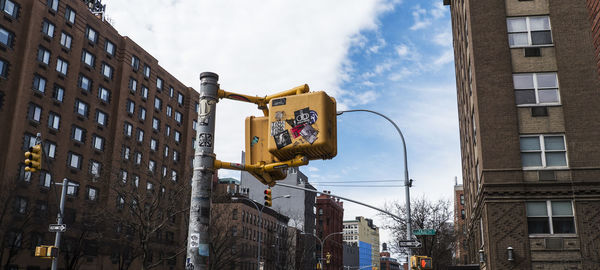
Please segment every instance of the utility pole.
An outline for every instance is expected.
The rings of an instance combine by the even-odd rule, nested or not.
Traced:
[[[60,204],[59,207],[59,211],[57,215],[57,223],[59,226],[63,225],[63,221],[64,209],[65,199],[67,190],[68,182],[67,178],[64,178],[62,184],[55,183],[57,184],[55,185],[62,185],[61,196]],[[60,251],[60,246],[62,231],[56,231],[55,240],[54,246],[58,248]],[[57,270],[58,264],[58,253],[57,256],[52,257],[52,264],[51,269],[53,270]]]
[[[211,72],[204,72],[200,74],[200,99],[198,117],[198,126],[195,149],[194,165],[191,192],[189,223],[187,245],[187,249],[186,270],[203,270],[208,269],[208,263],[210,240],[209,232],[210,216],[211,182],[214,172],[214,163],[215,159],[214,148],[214,139],[216,115],[216,104],[218,101],[218,75]]]

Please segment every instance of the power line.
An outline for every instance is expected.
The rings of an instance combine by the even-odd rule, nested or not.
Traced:
[[[404,182],[404,180],[396,179],[398,180],[352,180],[332,181],[310,181],[310,183],[320,184],[321,183],[371,183],[390,182]]]

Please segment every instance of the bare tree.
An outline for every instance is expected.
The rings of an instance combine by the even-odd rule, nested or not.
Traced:
[[[455,238],[452,221],[451,201],[447,200],[428,201],[425,197],[422,197],[411,200],[411,229],[436,229],[436,234],[432,236],[416,236],[422,244],[421,248],[413,249],[413,254],[418,255],[424,255],[432,257],[434,269],[441,269],[452,263],[452,253],[455,243]],[[398,236],[391,244],[391,249],[398,253],[406,253],[405,248],[401,246],[399,241],[408,239],[406,231],[407,226],[406,209],[405,205],[396,201],[385,205],[385,210],[402,218],[400,220],[384,214],[380,214],[385,218],[385,222],[382,228],[391,230],[393,235]]]
[[[226,204],[230,199],[225,195],[223,196],[213,197],[213,205],[211,208],[211,217],[209,230],[209,234],[211,239],[209,248],[210,256],[209,270],[228,269],[233,265],[236,266],[241,262],[241,259],[248,256],[243,247],[242,240],[237,234],[241,232],[236,225],[237,223],[232,220],[233,213],[230,205]]]

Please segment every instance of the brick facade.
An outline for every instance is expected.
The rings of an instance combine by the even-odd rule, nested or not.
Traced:
[[[316,202],[317,216],[317,235],[322,239],[328,236],[324,243],[323,251],[324,257],[327,253],[331,255],[330,259],[330,263],[326,265],[326,269],[342,269],[343,265],[343,247],[342,234],[336,234],[329,236],[332,233],[343,232],[343,211],[344,213],[343,203],[338,199],[336,199],[325,194],[317,196]],[[320,246],[316,251],[320,252]]]

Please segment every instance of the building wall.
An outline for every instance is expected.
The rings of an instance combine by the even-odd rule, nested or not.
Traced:
[[[465,219],[466,221],[466,216],[464,200],[464,192],[463,185],[456,184],[454,187],[454,224],[456,239],[456,243],[454,252],[454,256],[455,264],[466,264],[468,260],[467,258],[466,245],[466,232],[467,234]]]
[[[600,1],[596,0],[588,0],[586,1],[589,12],[589,19],[592,27],[591,34],[592,32],[593,43],[595,48],[595,52],[598,70],[600,75]]]
[[[316,205],[317,211],[317,235],[324,241],[323,253],[325,257],[328,253],[331,255],[330,262],[326,267],[330,269],[341,269],[343,266],[343,247],[342,234],[334,234],[332,233],[343,232],[343,203],[338,199],[333,198],[327,195],[323,194],[317,197]]]
[[[372,248],[371,244],[367,243],[368,242],[359,241],[358,245],[359,251],[359,264],[361,268],[367,266],[373,265],[371,260]]]
[[[358,268],[359,266],[359,250],[358,245],[351,245],[344,243],[343,246],[343,265],[346,267],[354,268]]]
[[[599,86],[596,53],[590,29],[589,10],[590,2],[578,1],[535,0],[531,1],[504,0],[500,1],[446,0],[452,15],[462,159],[467,232],[468,259],[471,264],[479,262],[478,250],[483,249],[485,256],[481,269],[548,269],[569,267],[579,269],[598,269],[597,255],[588,253],[591,258],[582,255],[594,245],[584,241],[584,236],[594,238],[598,231],[581,222],[583,209],[600,201],[597,185],[600,176],[597,137],[600,132],[600,124],[594,120],[600,100],[597,93]],[[531,233],[527,225],[535,219],[528,216],[527,206],[533,202],[571,202],[574,214],[571,219],[576,228],[574,234]],[[539,49],[540,56],[525,56],[526,51],[523,46],[509,47],[507,19],[525,16],[549,16],[552,44],[541,46],[524,46]],[[560,102],[556,104],[517,105],[513,74],[556,72]],[[521,153],[523,136],[564,135],[567,164],[561,167],[548,165],[534,168],[522,165],[526,155]],[[508,262],[507,247],[514,248],[516,261]]]
[[[358,245],[360,248],[360,242],[368,243],[371,247],[371,264],[377,267],[379,266],[380,257],[379,246],[379,228],[373,224],[373,221],[360,216],[353,220],[347,220],[343,222],[344,226],[344,243],[352,245]]]
[[[198,98],[196,92],[183,84],[158,65],[158,61],[129,38],[120,36],[117,30],[88,11],[83,1],[67,0],[60,1],[56,12],[47,6],[47,1],[33,0],[12,0],[19,6],[16,18],[4,13],[0,26],[12,34],[11,46],[0,45],[0,57],[8,66],[7,73],[0,80],[0,91],[5,99],[0,111],[0,119],[5,131],[0,134],[0,177],[3,190],[12,190],[11,194],[26,201],[26,210],[40,215],[35,224],[22,229],[10,224],[6,231],[20,230],[29,243],[35,234],[45,244],[51,243],[54,235],[47,232],[47,223],[55,223],[57,202],[55,186],[40,181],[41,173],[48,174],[53,181],[59,182],[64,178],[79,184],[78,191],[67,196],[65,217],[69,229],[63,239],[76,238],[81,231],[84,218],[93,209],[100,207],[110,209],[116,207],[117,195],[114,190],[121,170],[128,170],[128,181],[133,181],[133,176],[137,174],[142,191],[148,183],[152,183],[157,191],[163,186],[165,192],[177,189],[191,177],[192,142],[195,135],[193,124],[197,116],[195,109]],[[57,147],[54,156],[43,161],[42,172],[28,174],[23,171],[23,154],[29,146],[29,136],[34,136],[41,132],[44,148],[51,143]],[[168,235],[168,242],[162,235],[157,242],[156,258],[161,248],[166,252],[184,245],[187,227],[181,214],[160,233]],[[90,269],[114,266],[108,258],[115,249],[109,241],[99,241],[89,260],[84,263]],[[31,259],[31,246],[22,246],[15,264],[47,266],[45,261]],[[29,108],[34,105],[42,108],[39,120],[28,119]],[[83,141],[79,142],[71,138],[74,126],[84,129]],[[45,78],[46,82],[44,91],[33,90],[36,76]],[[56,130],[49,126],[50,113],[60,115],[60,124]],[[81,62],[84,50],[95,56],[95,60],[91,66]],[[61,35],[64,31],[73,38],[69,49],[61,45]],[[69,167],[70,153],[81,156],[81,162],[74,168]],[[38,60],[38,54],[41,47],[50,54],[48,64]],[[76,12],[75,23],[66,22],[65,15],[67,7]],[[49,36],[42,33],[44,21],[54,25],[53,35]],[[82,75],[92,81],[89,91],[79,87]],[[87,110],[81,115],[76,114],[76,102],[87,103]],[[65,75],[57,71],[58,59],[68,62]],[[106,114],[108,122],[99,125],[96,117],[98,110]],[[97,41],[89,41],[86,37],[87,29],[94,29],[97,34]],[[105,101],[99,97],[100,86],[110,91],[110,97]],[[130,77],[138,80],[137,90],[133,92],[128,89]],[[98,174],[91,172],[91,160],[102,164]],[[54,95],[56,86],[64,88],[64,98],[60,100]],[[132,124],[132,137],[124,135],[124,122]],[[127,100],[135,103],[134,115],[126,113]],[[140,67],[136,70],[131,65],[132,54],[139,58]],[[129,147],[131,153],[128,162],[122,156],[123,146]],[[108,77],[101,74],[104,64],[113,68]],[[107,40],[115,46],[114,54],[106,51]],[[162,99],[160,109],[154,109],[154,97]],[[150,67],[149,78],[142,75],[144,64]],[[156,162],[155,173],[148,170],[149,160]],[[147,98],[141,96],[141,85],[148,86]],[[142,155],[139,165],[133,163],[136,151]],[[93,148],[94,137],[102,138],[98,149]],[[160,121],[158,131],[152,128],[153,117]],[[137,129],[145,133],[140,143],[136,139]],[[150,149],[151,138],[157,141],[156,151]],[[172,116],[166,116],[166,106],[172,107]],[[157,87],[157,77],[163,80],[162,90]],[[115,224],[106,224],[106,230],[114,231]],[[146,111],[144,121],[139,116],[142,108]],[[169,135],[165,135],[166,125],[172,127]],[[181,121],[174,120],[176,112],[181,114]],[[182,254],[174,263],[184,263]],[[177,181],[170,181],[174,171]],[[179,133],[179,140],[175,140],[175,132]],[[165,156],[165,145],[170,148]],[[177,102],[180,93],[182,102]],[[23,219],[17,214],[14,219]],[[162,175],[163,166],[166,174]]]

